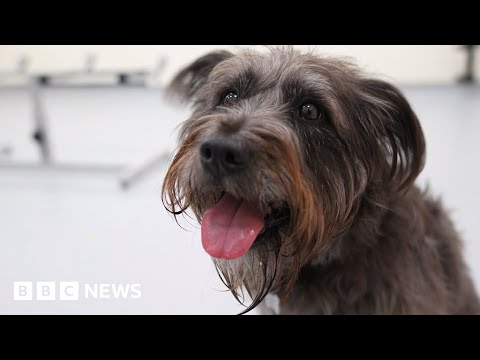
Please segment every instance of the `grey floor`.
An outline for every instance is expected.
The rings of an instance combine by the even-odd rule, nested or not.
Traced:
[[[95,174],[0,170],[0,314],[56,313],[97,314],[101,313],[150,314],[234,314],[243,309],[224,288],[200,243],[198,226],[187,226],[190,231],[183,231],[164,210],[160,198],[160,191],[165,165],[159,167],[127,193],[119,189],[118,174]],[[44,95],[52,132],[53,150],[57,161],[103,164],[118,163],[133,166],[155,154],[173,149],[175,141],[175,127],[186,114],[162,102],[160,91],[140,89],[51,89]],[[480,164],[477,147],[480,136],[480,87],[406,87],[405,91],[423,125],[428,145],[427,166],[417,182],[423,186],[428,183],[432,192],[442,197],[465,241],[465,254],[478,288],[480,288],[480,243],[476,226],[480,218]],[[13,301],[13,281],[77,281],[81,283],[141,283],[143,296],[139,299],[82,299],[78,301]],[[0,160],[38,161],[37,149],[28,137],[31,132],[30,106],[27,94],[20,90],[0,90]],[[9,156],[1,150],[10,146],[13,151]]]

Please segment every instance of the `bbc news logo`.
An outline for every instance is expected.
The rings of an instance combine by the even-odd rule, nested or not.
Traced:
[[[46,301],[60,300],[65,301],[78,301],[80,298],[85,299],[137,299],[141,298],[141,285],[137,283],[133,284],[118,284],[104,283],[84,284],[80,286],[79,282],[64,282],[42,281],[36,282],[13,282],[13,289],[14,292],[13,297],[15,301],[29,301],[33,300]]]

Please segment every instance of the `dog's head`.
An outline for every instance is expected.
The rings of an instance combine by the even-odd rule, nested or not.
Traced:
[[[225,283],[238,300],[240,289],[245,287],[254,300],[250,308],[256,306],[270,290],[287,295],[297,279],[301,268],[321,254],[328,253],[338,239],[352,227],[364,206],[384,207],[407,191],[423,167],[425,149],[422,131],[414,112],[398,89],[385,82],[364,77],[355,66],[342,60],[301,53],[289,48],[274,48],[265,53],[245,51],[235,55],[224,50],[207,54],[182,70],[173,80],[170,90],[194,104],[193,115],[183,124],[180,134],[180,144],[163,183],[163,203],[173,214],[180,214],[190,207],[202,225],[202,242],[205,249],[212,257]]]

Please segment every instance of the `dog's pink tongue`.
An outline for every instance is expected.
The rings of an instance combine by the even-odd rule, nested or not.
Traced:
[[[237,258],[245,254],[250,248],[264,225],[264,220],[259,210],[242,200],[238,200],[229,194],[225,194],[221,200],[214,206],[206,211],[204,215],[201,228],[202,244],[207,253],[216,258],[231,259]]]

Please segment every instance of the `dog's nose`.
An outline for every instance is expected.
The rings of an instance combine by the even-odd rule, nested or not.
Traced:
[[[238,172],[246,167],[249,159],[249,152],[232,139],[226,138],[215,138],[203,142],[200,148],[200,156],[203,167],[213,175],[217,177],[231,175]]]

